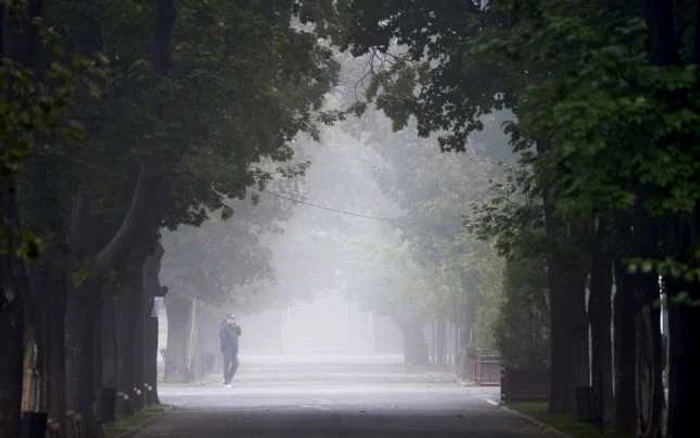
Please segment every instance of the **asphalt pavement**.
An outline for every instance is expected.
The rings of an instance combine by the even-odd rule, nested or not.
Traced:
[[[426,437],[430,438],[483,437],[530,438],[551,436],[533,424],[498,407],[499,388],[462,385],[449,373],[406,368],[397,356],[349,356],[265,357],[241,357],[240,367],[232,388],[223,388],[217,375],[197,385],[165,385],[160,387],[161,402],[177,407],[139,434],[137,438],[221,438],[225,437],[258,438],[284,437],[289,438],[363,438]]]

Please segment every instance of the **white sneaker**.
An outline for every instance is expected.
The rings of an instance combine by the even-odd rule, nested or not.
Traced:
[[[233,386],[230,384],[224,384],[224,388],[230,388]]]

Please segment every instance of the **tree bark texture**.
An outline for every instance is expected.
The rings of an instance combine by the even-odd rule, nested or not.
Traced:
[[[636,421],[637,415],[635,389],[636,325],[637,303],[635,297],[633,277],[627,273],[623,260],[617,260],[615,266],[615,273],[616,291],[614,299],[614,352],[615,374],[615,431],[621,435],[633,435],[636,430]]]
[[[144,331],[143,272],[142,256],[134,254],[128,264],[122,270],[122,275],[123,286],[119,292],[118,337],[118,390],[122,393],[127,395],[130,408],[134,411],[138,411],[145,406],[143,380]]]
[[[7,226],[3,231],[8,233],[8,254],[0,255],[1,270],[0,287],[0,339],[4,348],[0,360],[0,429],[1,435],[13,438],[19,435],[22,395],[24,344],[28,327],[33,327],[33,317],[35,309],[35,299],[25,259],[15,256],[15,251],[20,245],[19,240],[21,225],[16,196],[16,188],[12,183],[7,187],[2,187],[0,191],[0,207],[2,207],[2,225]]]
[[[159,280],[159,275],[162,257],[164,253],[163,247],[158,243],[146,259],[143,266],[143,303],[145,307],[144,336],[145,337],[143,358],[144,362],[144,386],[146,386],[147,404],[155,404],[159,403],[157,391],[158,320],[156,315],[152,314],[155,298],[162,295],[163,289]]]
[[[97,382],[95,365],[97,360],[96,347],[98,328],[98,308],[101,304],[100,297],[100,288],[97,282],[89,281],[73,290],[68,296],[67,301],[65,332],[66,366],[66,401],[67,409],[80,415],[87,433],[97,437],[98,429],[95,407],[95,401]]]
[[[21,298],[15,297],[0,313],[0,343],[3,347],[0,357],[0,436],[14,438],[19,436],[20,409],[22,393],[22,369],[23,347],[23,323]],[[3,281],[10,280],[8,276],[3,275]],[[7,263],[3,259],[3,264]]]
[[[687,304],[671,304],[669,308],[670,356],[669,363],[670,367],[669,410],[667,437],[672,438],[700,436],[700,424],[697,418],[697,407],[700,403],[700,350],[697,337],[700,332],[700,309]],[[700,293],[697,284],[691,284],[669,279],[667,282],[669,295],[673,296],[683,292],[688,292],[693,300],[700,300]]]
[[[674,277],[670,275],[664,279],[669,300],[668,312],[669,316],[669,397],[667,437],[672,438],[700,435],[700,424],[697,419],[696,407],[700,405],[700,352],[697,337],[700,332],[700,297],[700,288],[697,281],[688,281],[682,277]],[[672,227],[672,244],[677,260],[692,265],[697,262],[694,252],[698,244],[698,230],[700,222],[700,207],[696,207],[695,216],[676,220]]]
[[[0,179],[0,224],[7,235],[7,254],[0,255],[0,345],[4,346],[0,360],[0,436],[11,438],[19,436],[22,396],[24,340],[28,327],[35,327],[32,318],[35,312],[35,299],[26,262],[14,254],[21,244],[20,239],[22,227],[17,197],[17,182],[14,174],[10,173]],[[13,23],[10,11],[3,2],[0,31],[0,48],[2,56],[21,62],[26,69],[37,70],[36,56],[39,46],[38,30],[34,24],[34,20],[43,14],[43,0],[31,0],[26,3],[27,11],[27,19],[22,23],[24,34],[21,38],[12,39]]]
[[[190,326],[191,308],[192,304],[189,299],[172,294],[166,295],[166,306],[168,318],[168,338],[165,362],[165,381],[169,383],[181,383],[190,381],[191,373],[187,364],[187,352],[190,335]]]
[[[598,240],[593,256],[589,302],[589,319],[591,327],[592,381],[593,388],[602,403],[603,420],[605,424],[611,423],[614,416],[613,371],[611,330],[612,316],[612,258],[605,253],[605,249],[601,247],[602,243]]]
[[[588,386],[588,330],[585,312],[585,272],[579,266],[573,265],[556,257],[551,257],[548,264],[548,280],[550,292],[551,353],[551,382],[549,406],[550,414],[574,414],[574,388],[582,386]]]
[[[572,248],[562,249],[562,240],[572,240],[570,233],[565,229],[567,225],[556,214],[554,202],[548,181],[542,180],[542,185],[546,235],[548,240],[547,261],[547,280],[549,291],[551,342],[550,355],[551,378],[550,387],[549,410],[550,414],[574,414],[574,389],[579,386],[588,386],[589,375],[588,370],[588,323],[585,311],[585,284],[588,268],[582,263],[582,259]],[[536,146],[538,155],[545,156],[552,147],[547,139],[538,139]]]

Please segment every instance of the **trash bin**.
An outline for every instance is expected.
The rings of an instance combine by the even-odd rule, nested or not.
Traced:
[[[579,387],[575,388],[575,412],[577,420],[581,422],[591,423],[595,421],[594,404],[594,397],[593,388],[589,386],[585,387]]]

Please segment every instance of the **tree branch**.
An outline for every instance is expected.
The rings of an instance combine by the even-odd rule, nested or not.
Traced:
[[[95,260],[96,269],[98,274],[103,274],[111,267],[121,262],[126,256],[135,239],[146,223],[151,201],[153,200],[152,194],[157,184],[157,179],[148,165],[142,165],[139,174],[136,186],[133,193],[130,206],[119,228],[108,244],[100,251]]]

